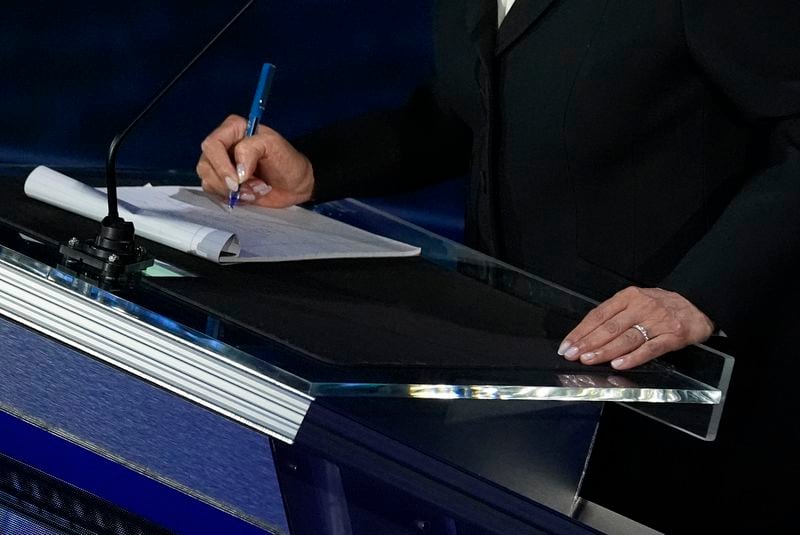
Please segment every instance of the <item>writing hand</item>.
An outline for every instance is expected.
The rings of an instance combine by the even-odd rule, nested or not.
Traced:
[[[239,202],[275,208],[287,207],[309,201],[314,185],[313,169],[309,160],[277,132],[263,125],[259,125],[254,136],[245,137],[246,119],[232,114],[201,143],[202,153],[195,168],[205,191],[227,198],[229,191],[234,191],[239,183]]]

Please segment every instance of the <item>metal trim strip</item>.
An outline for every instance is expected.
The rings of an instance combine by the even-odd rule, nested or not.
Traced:
[[[180,338],[123,311],[92,299],[36,274],[30,273],[4,260],[0,260],[0,314],[125,371],[258,431],[292,444],[314,397],[201,346]]]

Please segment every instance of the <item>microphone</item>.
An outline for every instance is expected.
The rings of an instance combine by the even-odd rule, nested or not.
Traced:
[[[58,249],[64,260],[65,267],[104,289],[121,290],[130,287],[145,269],[154,264],[154,259],[143,246],[136,244],[134,224],[120,217],[118,210],[116,163],[119,148],[130,132],[163,98],[171,89],[197,62],[214,43],[251,7],[255,0],[248,0],[236,13],[212,38],[148,103],[145,107],[130,123],[127,127],[114,137],[110,145],[106,160],[106,177],[108,208],[108,215],[102,220],[100,230],[97,236],[82,242],[75,237]]]

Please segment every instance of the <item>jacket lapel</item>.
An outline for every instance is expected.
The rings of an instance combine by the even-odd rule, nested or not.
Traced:
[[[541,17],[555,0],[515,0],[514,4],[497,32],[496,46],[494,53],[498,55],[503,52],[515,41],[535,22]],[[496,13],[495,15],[495,26],[496,24]]]

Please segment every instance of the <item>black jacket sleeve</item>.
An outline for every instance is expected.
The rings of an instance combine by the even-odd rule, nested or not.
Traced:
[[[800,254],[800,35],[800,4],[795,0],[744,0],[732,3],[724,0],[683,0],[686,39],[698,64],[709,79],[741,113],[743,118],[763,132],[763,166],[741,189],[707,234],[693,247],[661,285],[678,292],[691,301],[726,332],[734,332],[755,316],[768,314],[773,300],[780,297],[782,282],[796,276],[796,267]]]
[[[423,87],[416,91],[405,106],[395,109],[372,112],[354,119],[333,125],[292,140],[293,145],[309,158],[313,166],[316,182],[313,201],[324,201],[342,197],[380,195],[412,190],[434,182],[463,175],[467,172],[470,160],[471,135],[467,127],[451,113],[442,107],[432,87]]]

